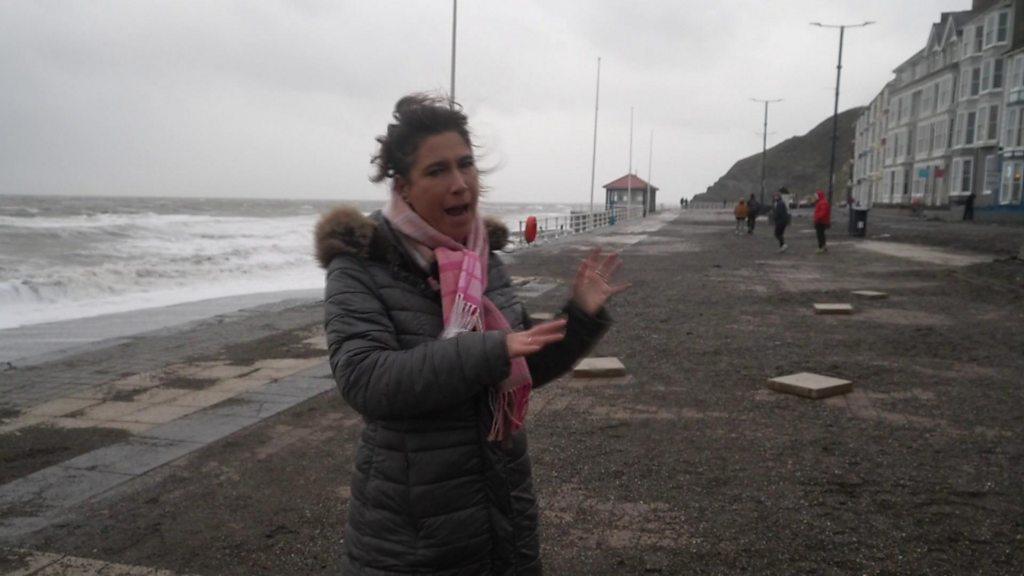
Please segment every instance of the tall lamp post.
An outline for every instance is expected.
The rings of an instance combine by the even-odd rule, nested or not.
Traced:
[[[827,24],[823,24],[819,22],[812,22],[811,25],[823,28],[828,28],[839,29],[840,33],[839,38],[839,47],[833,118],[832,129],[832,141],[829,174],[828,199],[830,204],[832,203],[835,177],[835,157],[837,141],[837,126],[838,106],[840,90],[840,83],[842,63],[842,56],[844,33],[846,28],[851,28],[864,27],[876,23],[873,21],[866,21],[859,24],[845,24],[839,25]]]
[[[455,102],[455,89],[456,67],[456,49],[457,27],[457,0],[453,0],[452,25],[451,59],[451,68],[450,91],[449,97],[450,101],[450,107],[454,110]]]
[[[768,108],[770,103],[777,103],[782,101],[782,99],[763,99],[751,98],[752,101],[765,104],[764,105],[763,144],[761,168],[760,193],[760,205],[764,204],[765,187],[766,149],[767,132]]]

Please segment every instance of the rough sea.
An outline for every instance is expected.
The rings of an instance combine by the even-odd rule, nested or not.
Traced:
[[[323,287],[323,273],[312,257],[312,229],[319,215],[342,201],[110,197],[0,196],[0,329],[142,309],[234,295]],[[502,218],[514,232],[529,214],[539,217],[569,214],[570,204],[519,204],[483,203],[482,212]],[[382,207],[382,201],[347,201],[367,213]]]

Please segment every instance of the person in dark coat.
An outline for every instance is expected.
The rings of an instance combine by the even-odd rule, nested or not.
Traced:
[[[790,216],[780,190],[773,193],[774,235],[779,244],[779,252],[785,252],[788,248],[784,237],[785,231],[790,221]]]
[[[967,197],[964,204],[964,210],[962,218],[965,221],[973,220],[974,214],[974,203],[976,198],[976,194],[972,190]]]
[[[612,280],[622,261],[595,251],[579,267],[560,320],[533,325],[512,287],[497,251],[507,243],[508,231],[500,222],[483,219],[478,212],[480,184],[465,114],[445,99],[415,94],[400,100],[374,159],[377,170],[373,180],[391,183],[390,198],[384,210],[365,216],[353,208],[341,207],[324,216],[315,228],[317,259],[326,270],[325,321],[331,369],[344,399],[366,422],[356,452],[344,539],[348,574],[381,576],[402,574],[463,575],[540,575],[538,504],[533,492],[525,427],[530,392],[562,375],[590,351],[611,324],[604,307],[609,298],[629,287]]]
[[[817,253],[820,254],[827,252],[826,239],[826,230],[830,227],[831,207],[823,191],[819,190],[816,193],[816,201],[814,206],[813,221],[818,243],[818,248]]]
[[[756,224],[756,220],[761,208],[760,204],[752,192],[747,203],[748,212],[747,217],[747,234],[753,234],[754,229]]]

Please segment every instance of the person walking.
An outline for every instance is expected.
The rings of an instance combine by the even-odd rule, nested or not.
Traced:
[[[742,233],[742,229],[748,216],[748,207],[746,201],[741,197],[734,208],[734,215],[736,222],[734,233],[738,235]]]
[[[962,219],[965,221],[972,221],[974,217],[974,204],[976,197],[976,195],[972,190],[965,200],[964,206],[965,206]]]
[[[831,207],[827,200],[823,191],[817,189],[816,194],[817,198],[814,207],[813,220],[814,228],[816,233],[818,245],[817,253],[820,254],[827,252],[826,241],[826,230],[830,227]]]
[[[788,249],[784,236],[785,232],[790,220],[790,216],[780,190],[773,193],[774,204],[772,209],[774,220],[774,235],[778,242],[780,254]]]
[[[514,289],[498,253],[508,241],[508,229],[497,219],[484,219],[479,212],[481,185],[466,117],[459,106],[442,97],[416,94],[399,99],[373,161],[375,182],[388,181],[389,193],[385,208],[367,216],[354,207],[340,207],[322,217],[315,230],[317,260],[326,270],[325,325],[330,367],[343,399],[362,417],[364,425],[355,455],[344,535],[346,575],[414,574],[541,575],[538,504],[534,494],[525,425],[531,392],[559,377],[589,353],[611,324],[604,304],[630,285],[613,280],[622,260],[595,250],[578,267],[561,319],[534,325]]]
[[[757,217],[761,209],[761,206],[754,194],[752,192],[747,203],[747,234],[753,234]]]

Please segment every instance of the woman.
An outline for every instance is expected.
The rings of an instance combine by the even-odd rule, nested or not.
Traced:
[[[823,191],[817,189],[813,217],[813,221],[818,243],[817,253],[820,254],[827,252],[826,241],[826,231],[830,226],[830,220],[831,212],[830,205]]]
[[[789,213],[782,195],[785,188],[773,193],[774,235],[778,242],[780,253],[785,252],[788,248],[784,237],[785,231],[790,221]]]
[[[753,193],[751,193],[747,204],[748,215],[747,218],[747,234],[753,234],[757,217],[761,209],[761,205],[758,201]]]
[[[734,233],[737,234],[742,234],[742,228],[748,215],[748,207],[744,198],[740,198],[734,208],[734,215],[736,222]]]
[[[327,270],[326,327],[332,372],[344,398],[366,421],[356,455],[345,541],[350,574],[540,574],[538,512],[533,490],[524,424],[530,392],[567,371],[595,345],[611,323],[603,308],[608,298],[628,287],[610,283],[622,261],[594,252],[579,268],[562,319],[534,326],[515,294],[500,259],[492,252],[504,246],[509,232],[499,223],[483,220],[478,213],[480,183],[465,115],[445,99],[415,94],[400,99],[374,160],[376,181],[390,180],[390,198],[384,210],[367,217],[345,207],[326,215],[316,227],[317,257]]]

